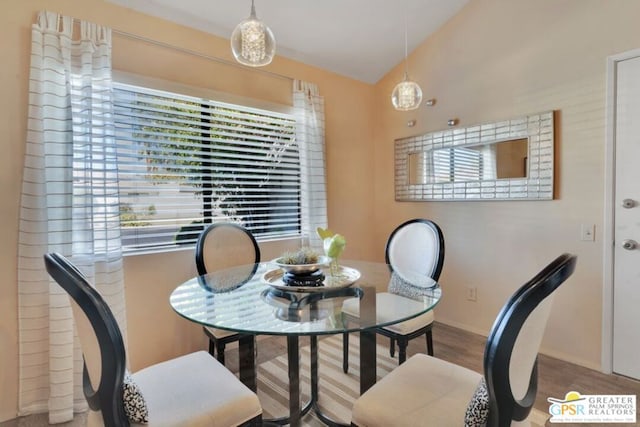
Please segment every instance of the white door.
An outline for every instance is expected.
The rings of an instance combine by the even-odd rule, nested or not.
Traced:
[[[617,62],[615,129],[615,181],[614,204],[613,301],[613,372],[640,380],[640,245],[640,222],[640,56]]]

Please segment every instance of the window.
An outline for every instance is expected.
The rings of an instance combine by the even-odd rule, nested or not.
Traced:
[[[433,150],[433,182],[438,183],[469,181],[476,181],[483,178],[483,172],[486,168],[483,154],[481,150],[470,148],[449,148]]]
[[[194,243],[206,224],[221,221],[240,222],[259,238],[278,238],[300,235],[300,165],[298,148],[294,141],[295,121],[291,115],[118,83],[114,83],[114,118],[116,129],[122,243],[124,250],[158,249]]]

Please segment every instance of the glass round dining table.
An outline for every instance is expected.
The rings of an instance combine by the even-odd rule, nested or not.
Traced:
[[[273,421],[279,424],[299,425],[301,416],[313,407],[327,425],[341,425],[324,416],[318,406],[318,373],[317,340],[320,335],[360,332],[360,392],[363,393],[376,382],[376,328],[394,324],[416,317],[433,309],[440,300],[441,292],[440,285],[420,272],[392,272],[386,263],[341,260],[339,270],[333,275],[327,266],[321,270],[325,277],[320,286],[304,286],[292,285],[284,271],[271,262],[226,268],[203,276],[195,277],[178,286],[170,295],[170,304],[179,315],[195,323],[239,333],[239,356],[240,378],[253,392],[257,390],[254,336],[259,335],[278,335],[287,337],[289,381],[289,417]],[[302,409],[300,404],[299,359],[299,340],[300,336],[309,336],[311,348],[311,399]],[[404,296],[388,298],[390,293],[396,293],[398,288]],[[389,289],[391,279],[394,286]]]

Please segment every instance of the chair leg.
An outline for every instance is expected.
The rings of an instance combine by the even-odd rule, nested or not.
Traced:
[[[426,333],[427,351],[428,355],[433,356],[434,356],[433,342],[432,335],[432,331],[430,330],[429,329]]]
[[[348,360],[349,352],[349,334],[347,333],[343,333],[343,371],[345,374],[348,372],[349,364]]]
[[[256,337],[254,334],[254,357],[257,362],[258,359],[258,347]]]
[[[406,356],[407,356],[406,352],[408,344],[408,339],[407,339],[403,337],[400,337],[396,340],[398,341],[399,357],[399,365],[405,362],[406,360]]]
[[[225,343],[220,340],[217,340],[216,345],[217,356],[217,360],[223,365],[225,365]]]
[[[392,359],[395,355],[395,342],[394,338],[390,338],[390,357],[392,357]]]
[[[209,345],[208,350],[209,354],[213,357],[215,357],[215,344],[213,340],[211,339],[209,339]]]

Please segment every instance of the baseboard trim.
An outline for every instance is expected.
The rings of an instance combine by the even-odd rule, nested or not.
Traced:
[[[605,373],[600,365],[592,362],[569,355],[565,353],[559,352],[543,347],[541,347],[539,353],[562,361],[570,363],[596,371]],[[460,329],[464,330],[464,331],[476,334],[486,338],[488,335],[488,330],[484,330],[458,322],[447,319],[443,319],[439,316],[436,322]]]
[[[481,336],[486,338],[488,335],[488,330],[479,329],[468,325],[447,319],[442,319],[442,317],[438,315],[437,320],[434,322],[444,324],[448,326],[464,330],[464,331],[473,333]]]
[[[540,353],[546,356],[550,357],[570,363],[589,369],[605,373],[600,365],[583,359],[579,359],[564,353],[558,352],[544,348],[541,348]]]

